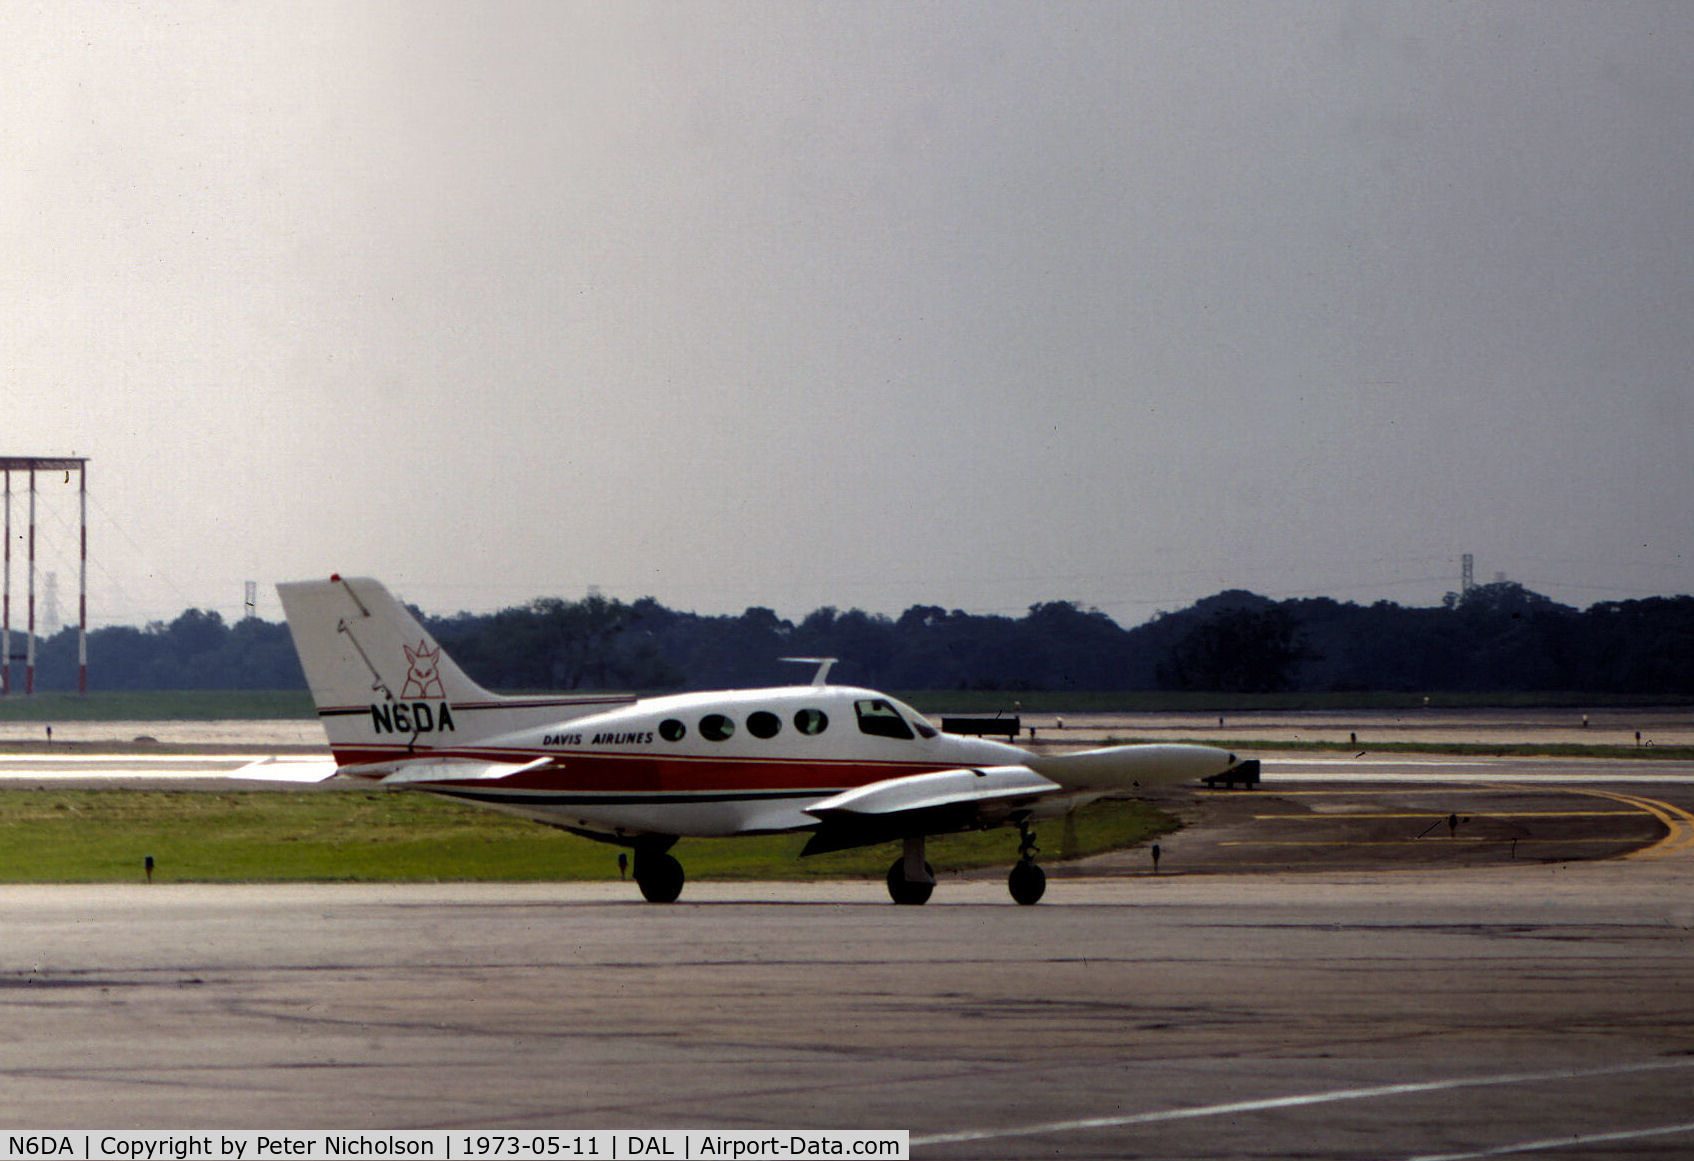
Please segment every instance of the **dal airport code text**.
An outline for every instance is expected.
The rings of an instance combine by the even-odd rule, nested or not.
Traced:
[[[209,1158],[231,1161],[269,1161],[273,1159],[414,1158],[517,1161],[579,1159],[595,1161],[747,1161],[772,1158],[874,1158],[903,1161],[910,1155],[908,1130],[683,1131],[524,1131],[450,1132],[429,1130],[359,1131],[140,1131],[12,1132],[2,1139],[7,1148],[0,1160],[50,1158],[66,1161],[186,1161]]]

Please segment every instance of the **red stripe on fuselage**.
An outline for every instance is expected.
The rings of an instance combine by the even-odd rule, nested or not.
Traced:
[[[849,760],[834,761],[700,757],[673,755],[514,751],[481,749],[408,751],[401,747],[338,748],[334,753],[340,766],[395,762],[410,756],[421,760],[451,758],[519,764],[541,757],[555,758],[557,764],[496,779],[455,779],[445,770],[442,784],[464,783],[527,790],[642,793],[733,792],[823,788],[846,789],[889,778],[947,768],[934,763]]]

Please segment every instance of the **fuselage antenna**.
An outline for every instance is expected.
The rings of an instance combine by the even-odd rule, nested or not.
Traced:
[[[829,672],[838,659],[832,657],[828,658],[806,657],[784,657],[777,660],[784,662],[814,664],[818,666],[813,678],[811,684],[820,687],[826,685]]]

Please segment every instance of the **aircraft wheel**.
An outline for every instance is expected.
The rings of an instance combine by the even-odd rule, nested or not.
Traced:
[[[638,856],[635,871],[635,878],[643,896],[648,902],[663,903],[673,902],[680,896],[685,877],[682,864],[668,853],[657,853],[643,857]]]
[[[928,901],[934,889],[934,882],[912,882],[905,875],[904,858],[897,858],[889,869],[886,880],[889,893],[894,903],[906,905],[921,905]],[[933,881],[933,868],[925,861],[925,870]]]
[[[1008,887],[1013,898],[1020,905],[1033,905],[1042,898],[1046,885],[1046,874],[1035,862],[1025,860],[1017,863],[1012,869],[1008,878]]]

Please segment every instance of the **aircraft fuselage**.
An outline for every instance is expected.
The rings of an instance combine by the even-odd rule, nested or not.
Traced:
[[[526,767],[496,779],[478,778],[432,777],[416,767],[400,777],[405,785],[568,826],[621,833],[715,836],[796,829],[816,824],[803,807],[845,790],[898,776],[965,767],[1010,765],[1028,760],[1027,751],[1002,742],[940,733],[908,706],[875,691],[843,686],[799,686],[768,689],[673,695],[641,699],[615,708],[456,746],[451,736],[478,714],[476,705],[372,705],[369,713],[392,728],[397,707],[415,731],[427,721],[430,759],[462,759]],[[373,772],[418,759],[413,732],[386,734],[378,727],[380,741],[336,748],[342,766],[370,766]]]

